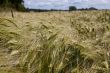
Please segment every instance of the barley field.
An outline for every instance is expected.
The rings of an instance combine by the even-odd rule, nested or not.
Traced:
[[[108,10],[100,10],[98,11],[81,11],[65,12],[61,11],[53,12],[40,12],[42,13],[34,12],[14,12],[14,17],[12,17],[11,12],[0,12],[0,73],[110,73],[110,11]]]

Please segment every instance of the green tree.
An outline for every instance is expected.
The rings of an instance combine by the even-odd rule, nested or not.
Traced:
[[[25,1],[21,0],[0,0],[0,7],[4,8],[2,7],[7,8],[12,8],[18,10],[24,10],[24,7],[23,2]]]
[[[69,11],[77,10],[78,9],[74,6],[70,6],[69,9]]]

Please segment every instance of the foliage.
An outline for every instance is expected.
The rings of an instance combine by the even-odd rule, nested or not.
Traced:
[[[77,10],[78,9],[74,6],[70,6],[69,9],[69,11]]]
[[[23,0],[0,0],[0,5],[2,9],[2,7],[7,8],[12,8],[18,10],[24,10]]]

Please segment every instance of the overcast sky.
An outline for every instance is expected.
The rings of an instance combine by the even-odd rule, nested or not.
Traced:
[[[69,6],[73,5],[77,7],[78,8],[82,8],[95,7],[99,9],[110,9],[110,0],[24,0],[25,7],[29,8],[33,8],[37,9],[35,8],[40,9],[68,9]]]

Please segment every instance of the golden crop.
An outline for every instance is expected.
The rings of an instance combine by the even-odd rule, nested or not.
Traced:
[[[48,12],[36,13],[32,12],[28,13],[15,12],[14,14],[14,18],[12,18],[10,13],[0,13],[0,50],[5,49],[9,52],[6,54],[10,56],[7,65],[10,64],[12,70],[14,66],[15,67],[24,73],[110,73],[110,11],[108,10],[103,10],[101,11],[84,11],[64,12]],[[2,62],[0,60],[0,66]]]

